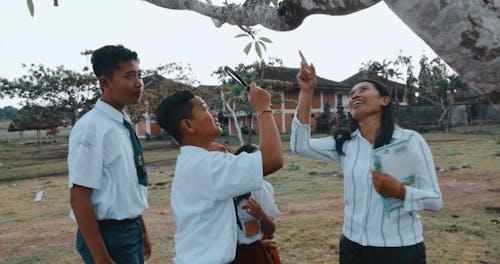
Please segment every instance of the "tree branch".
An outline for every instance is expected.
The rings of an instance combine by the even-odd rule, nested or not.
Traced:
[[[269,29],[277,31],[289,31],[299,27],[307,16],[315,14],[338,15],[344,15],[356,12],[362,10],[380,2],[380,0],[285,0],[279,3],[279,7],[273,7],[269,5],[269,1],[261,0],[247,0],[243,5],[231,4],[224,6],[218,6],[196,0],[143,0],[158,6],[169,9],[184,10],[190,10],[212,18],[224,23],[243,26],[254,26],[259,24]]]

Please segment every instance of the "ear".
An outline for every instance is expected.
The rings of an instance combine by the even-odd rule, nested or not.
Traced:
[[[180,128],[181,132],[189,133],[193,133],[195,130],[191,123],[191,120],[187,119],[182,119],[180,123]]]
[[[111,91],[111,89],[112,85],[110,80],[105,76],[102,76],[98,79],[100,87],[104,90],[102,91],[106,92]]]
[[[382,106],[387,106],[390,102],[391,100],[389,96],[383,96],[382,99]]]

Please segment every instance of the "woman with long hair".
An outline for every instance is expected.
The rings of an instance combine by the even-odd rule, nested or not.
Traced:
[[[310,138],[310,113],[316,81],[315,66],[307,63],[302,54],[301,68],[297,76],[300,92],[298,107],[292,125],[291,148],[294,153],[308,158],[336,162],[342,165],[344,180],[344,221],[339,250],[340,263],[426,263],[425,247],[422,234],[423,230],[417,211],[422,210],[438,211],[441,207],[442,200],[431,153],[425,141],[417,132],[400,128],[394,124],[393,105],[388,91],[382,84],[370,79],[360,80],[350,91],[347,107],[352,117],[349,130],[336,130],[333,137],[317,138]],[[404,141],[414,163],[415,185],[405,185],[396,179],[396,175],[380,173],[376,170],[373,155],[376,149],[397,141]],[[388,212],[383,201],[388,198],[399,200],[399,205]]]

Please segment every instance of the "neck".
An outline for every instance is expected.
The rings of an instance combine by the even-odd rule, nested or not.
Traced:
[[[378,116],[372,116],[361,121],[358,121],[359,128],[362,136],[368,141],[372,144],[374,144],[381,130],[381,119],[380,115],[376,115]]]
[[[114,108],[120,112],[122,112],[124,108],[124,105],[120,104],[117,103],[111,100],[104,95],[99,98],[106,103],[110,105]]]
[[[181,143],[181,146],[194,146],[198,147],[209,150],[208,149],[210,145],[215,139],[209,139],[209,140],[194,136],[188,136],[184,135],[184,137]]]

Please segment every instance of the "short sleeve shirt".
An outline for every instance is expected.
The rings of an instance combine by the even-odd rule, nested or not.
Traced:
[[[69,140],[68,162],[69,176],[69,187],[76,185],[92,188],[91,202],[98,220],[111,219],[120,220],[138,217],[148,208],[147,195],[147,187],[139,184],[133,156],[133,150],[129,132],[123,124],[124,119],[130,122],[129,116],[121,112],[99,99],[94,108],[82,117],[78,121],[72,129]],[[71,210],[70,216],[75,219]]]
[[[274,193],[272,185],[268,182],[264,180],[263,188],[259,190],[253,191],[251,193],[251,197],[255,199],[260,205],[266,214],[270,219],[274,219],[280,216],[281,214],[280,210],[277,207],[274,200]],[[242,224],[242,229],[238,228],[238,244],[250,244],[254,242],[262,239],[263,235],[262,228],[259,222],[259,231],[256,235],[247,236],[246,227],[244,223],[250,221],[257,220],[241,208],[247,203],[247,199],[242,199],[238,205],[238,215],[240,220]]]
[[[171,205],[173,210],[176,229],[174,238],[175,242],[175,254],[174,263],[178,264],[191,263],[218,264],[231,262],[234,258],[237,244],[237,228],[234,204],[232,198],[262,188],[263,180],[263,173],[261,152],[250,153],[242,153],[238,155],[214,151],[210,152],[202,148],[191,146],[183,146],[177,159],[171,191]]]

